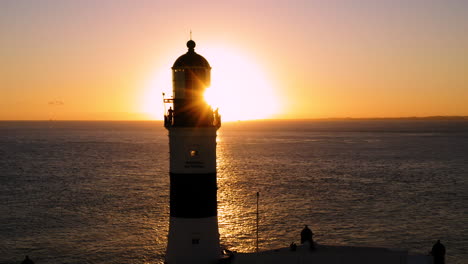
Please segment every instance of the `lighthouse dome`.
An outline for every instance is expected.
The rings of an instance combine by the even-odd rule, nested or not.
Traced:
[[[173,68],[197,67],[209,68],[211,68],[207,60],[202,56],[198,54],[194,51],[196,44],[193,40],[189,40],[187,43],[188,51],[187,53],[179,57],[174,63]]]

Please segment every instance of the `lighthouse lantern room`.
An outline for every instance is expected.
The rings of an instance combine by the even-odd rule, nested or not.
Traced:
[[[170,163],[170,219],[168,241],[166,255],[166,263],[170,264],[189,263],[216,263],[221,257],[217,216],[216,150],[216,140],[217,130],[221,124],[221,117],[204,100],[203,95],[206,87],[210,85],[210,75],[211,67],[206,59],[195,52],[195,42],[191,40],[187,42],[188,52],[177,59],[172,68],[173,92],[173,98],[163,100],[172,105],[164,117],[164,125],[168,131],[169,137]]]

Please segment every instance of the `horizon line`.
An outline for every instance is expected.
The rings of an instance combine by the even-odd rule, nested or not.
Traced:
[[[354,121],[363,120],[468,120],[468,116],[444,116],[423,116],[422,117],[416,116],[390,117],[334,117],[312,118],[271,118],[259,119],[241,120],[223,121],[223,123],[245,122],[260,121],[347,121],[356,120]],[[61,119],[57,120],[53,119],[40,119],[36,120],[20,119],[3,119],[5,120],[0,120],[0,122],[163,122],[163,120],[139,119],[104,119],[100,120],[86,119]]]

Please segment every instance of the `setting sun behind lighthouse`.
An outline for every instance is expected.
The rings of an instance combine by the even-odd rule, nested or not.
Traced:
[[[207,59],[212,68],[211,73],[211,86],[207,87],[204,96],[207,103],[212,106],[213,110],[218,108],[223,121],[231,121],[273,118],[281,112],[280,101],[278,97],[276,88],[267,74],[251,57],[244,55],[240,52],[230,48],[205,46],[200,44],[196,47],[195,51]],[[161,119],[164,112],[161,95],[163,92],[166,98],[170,98],[173,96],[172,87],[171,66],[169,64],[159,70],[149,82],[141,96],[140,104],[141,112],[145,113],[148,118],[155,119]],[[168,61],[172,64],[172,57]],[[170,105],[166,105],[166,112]]]
[[[229,121],[259,119],[271,118],[280,111],[280,105],[276,93],[275,88],[267,76],[257,64],[246,56],[244,56],[239,52],[222,48],[208,47],[199,53],[206,57],[212,66],[211,81],[211,86],[206,89],[205,96],[205,100],[215,109],[219,107],[219,111],[224,121]]]

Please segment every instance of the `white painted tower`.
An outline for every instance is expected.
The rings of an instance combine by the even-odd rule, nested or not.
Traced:
[[[211,67],[206,59],[194,51],[196,43],[192,40],[187,42],[188,52],[177,59],[172,67],[173,89],[173,98],[164,101],[173,104],[165,116],[164,126],[168,129],[170,156],[170,221],[166,259],[166,263],[170,264],[193,263],[216,263],[221,257],[217,216],[216,150],[216,135],[221,123],[220,116],[205,102],[203,95],[206,87],[210,85],[210,75]]]

